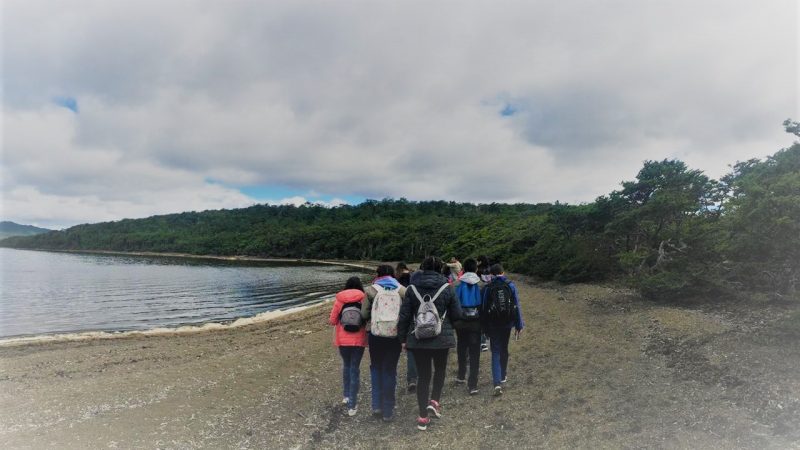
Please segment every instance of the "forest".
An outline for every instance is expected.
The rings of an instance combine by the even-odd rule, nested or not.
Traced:
[[[192,254],[417,262],[429,255],[465,257],[483,255],[503,262],[508,270],[541,279],[563,282],[611,281],[631,284],[649,298],[671,300],[718,296],[756,295],[797,300],[800,272],[800,142],[768,157],[735,163],[728,174],[717,181],[677,160],[646,161],[633,180],[621,182],[621,188],[585,204],[476,204],[439,201],[409,201],[405,199],[368,200],[360,204],[330,208],[312,204],[300,206],[258,205],[242,209],[190,212],[75,226],[62,231],[2,240],[0,246],[31,249],[175,252]],[[789,120],[783,123],[786,131],[800,138],[800,124]]]

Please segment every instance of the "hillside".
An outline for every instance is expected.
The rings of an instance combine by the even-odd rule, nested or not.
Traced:
[[[622,188],[586,204],[475,204],[438,201],[370,200],[359,205],[330,208],[308,204],[300,207],[260,205],[242,209],[182,213],[71,227],[62,231],[0,241],[3,247],[64,250],[97,250],[353,260],[395,260],[418,261],[430,254],[461,257],[485,255],[504,262],[508,269],[544,280],[567,282],[621,280],[638,288],[650,298],[672,299],[722,297],[747,292],[797,298],[800,280],[800,178],[800,143],[761,160],[754,159],[735,164],[731,173],[716,181],[676,160],[646,161],[634,180],[622,182]]]
[[[15,236],[30,236],[50,232],[51,230],[30,225],[23,225],[8,221],[0,221],[0,239]]]
[[[0,436],[8,448],[420,448],[420,438],[434,448],[628,448],[779,449],[796,448],[800,438],[800,349],[797,345],[800,314],[797,303],[721,303],[711,306],[688,308],[645,302],[629,291],[596,286],[539,287],[517,276],[527,328],[510,346],[509,381],[504,397],[490,396],[489,354],[482,353],[478,396],[471,396],[453,382],[456,356],[451,354],[443,400],[443,416],[421,437],[415,426],[415,398],[401,391],[394,423],[384,424],[369,417],[369,354],[361,361],[361,402],[357,417],[345,417],[341,408],[341,361],[331,342],[331,329],[326,323],[329,304],[254,326],[218,332],[0,347],[4,370],[0,382]],[[404,387],[404,356],[399,367],[400,388]]]

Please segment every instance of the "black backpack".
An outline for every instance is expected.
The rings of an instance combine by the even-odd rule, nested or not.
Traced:
[[[505,281],[499,279],[495,279],[486,286],[486,290],[484,307],[485,317],[489,324],[503,326],[515,321],[517,314],[517,305],[515,301],[513,292],[509,284]]]

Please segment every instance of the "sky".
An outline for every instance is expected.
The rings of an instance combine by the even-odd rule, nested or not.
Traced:
[[[471,202],[589,202],[618,188],[621,181],[634,179],[644,160],[678,159],[716,179],[737,161],[765,157],[792,143],[780,124],[787,118],[798,118],[798,8],[795,1],[674,1],[361,1],[3,0],[2,5],[2,148],[0,170],[0,219],[52,228],[194,210],[246,207],[258,203],[356,204],[368,198],[440,199]]]

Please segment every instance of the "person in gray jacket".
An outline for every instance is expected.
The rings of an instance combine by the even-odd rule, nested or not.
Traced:
[[[456,343],[452,321],[461,319],[462,311],[452,287],[448,285],[448,281],[441,273],[443,263],[438,257],[428,257],[422,263],[418,272],[412,278],[411,285],[406,292],[400,312],[398,324],[398,335],[404,347],[413,351],[418,373],[417,397],[419,410],[417,428],[425,431],[430,422],[429,413],[438,418],[442,415],[440,400],[444,384],[449,349],[454,348]],[[420,306],[420,301],[415,293],[415,289],[422,296],[435,297],[434,304],[442,322],[441,333],[428,339],[418,339],[414,332],[416,314]],[[436,297],[442,286],[446,287]]]

